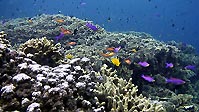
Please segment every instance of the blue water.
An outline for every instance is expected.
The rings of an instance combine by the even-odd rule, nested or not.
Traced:
[[[71,16],[75,16],[81,19],[86,19],[91,20],[105,28],[108,31],[136,31],[150,33],[155,38],[159,40],[168,41],[173,40],[193,45],[197,50],[199,54],[199,31],[197,26],[199,26],[199,17],[198,8],[199,0],[25,0],[0,0],[0,19],[5,19],[21,17],[31,17],[40,14],[55,14],[59,13]]]

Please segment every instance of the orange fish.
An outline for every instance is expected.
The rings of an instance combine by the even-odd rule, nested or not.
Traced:
[[[106,50],[110,51],[114,51],[115,49],[115,47],[108,47],[110,48],[106,48]]]
[[[76,42],[68,42],[67,45],[70,46],[76,45]]]
[[[55,21],[59,23],[63,23],[65,21],[62,19],[56,19]]]
[[[73,33],[69,30],[65,29],[62,27],[60,27],[61,32],[65,34],[65,35],[67,34],[71,34]]]
[[[124,62],[130,65],[131,64],[131,60],[127,58],[127,59],[124,60]]]
[[[108,54],[100,52],[100,55],[104,57],[112,57],[115,53],[114,52],[106,53]]]

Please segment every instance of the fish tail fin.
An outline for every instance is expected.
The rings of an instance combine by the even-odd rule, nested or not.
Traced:
[[[100,55],[104,57],[108,56],[107,55],[107,54],[102,53],[104,52],[99,52]]]
[[[165,78],[165,82],[168,83],[169,81],[169,79],[167,78]]]

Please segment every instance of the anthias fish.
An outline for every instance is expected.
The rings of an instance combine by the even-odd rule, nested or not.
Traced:
[[[141,77],[145,80],[149,82],[154,82],[155,81],[153,77],[146,75],[142,74]]]
[[[185,83],[185,81],[180,79],[171,77],[172,78],[166,78],[166,82],[169,83],[175,84],[176,85],[180,85]]]
[[[166,68],[173,68],[174,64],[173,66],[173,63],[166,63]]]
[[[185,69],[194,70],[195,68],[195,66],[193,65],[188,65],[184,67]]]
[[[65,21],[62,19],[56,19],[55,21],[59,23],[63,23]]]
[[[86,24],[87,27],[94,31],[97,31],[98,29],[96,26],[88,22]]]
[[[77,44],[76,42],[69,42],[65,45],[72,46],[73,46]]]
[[[100,55],[107,58],[109,57],[113,57],[112,56],[116,54],[114,52],[106,53],[107,54],[100,52],[99,53]]]
[[[138,64],[143,67],[148,67],[150,64],[146,62],[139,62]]]
[[[59,35],[55,37],[56,41],[57,41],[63,38],[64,37],[64,33],[62,32],[61,31],[60,35]]]
[[[117,47],[112,47],[106,48],[106,50],[111,51],[116,53],[119,52],[120,48],[121,50],[121,46]]]
[[[114,52],[117,53],[121,48],[121,46],[114,48]]]
[[[109,47],[105,49],[108,51],[114,51],[115,47]]]
[[[131,64],[131,60],[127,58],[128,59],[126,59],[123,61],[129,65]]]
[[[60,27],[61,32],[66,35],[68,34],[72,34],[73,33],[69,30],[65,29],[62,27]]]

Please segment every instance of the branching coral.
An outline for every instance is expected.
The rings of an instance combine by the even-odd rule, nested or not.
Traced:
[[[102,83],[98,83],[96,91],[95,91],[98,95],[98,103],[100,103],[105,106],[105,110],[107,111],[118,112],[164,112],[166,111],[164,107],[160,104],[156,103],[153,103],[148,99],[144,97],[142,96],[144,95],[137,95],[137,92],[138,90],[136,85],[132,84],[132,79],[129,79],[129,81],[127,81],[121,78],[119,78],[115,75],[116,71],[111,71],[111,69],[107,69],[107,67],[105,64],[101,69],[101,73],[100,73],[103,77],[104,78],[104,82]]]

